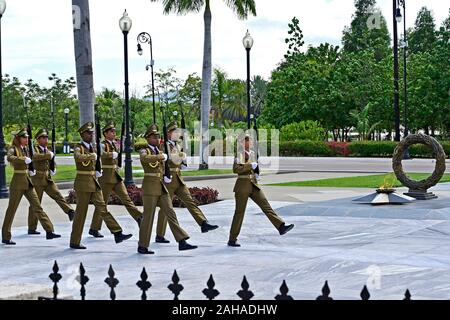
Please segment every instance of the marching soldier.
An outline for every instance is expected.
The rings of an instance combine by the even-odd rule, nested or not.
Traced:
[[[31,177],[31,180],[34,186],[40,202],[42,202],[42,198],[44,192],[53,199],[68,216],[69,220],[72,221],[74,217],[75,212],[68,202],[64,198],[59,191],[57,186],[51,177],[57,173],[50,170],[50,161],[53,159],[54,155],[52,151],[48,150],[48,131],[45,129],[40,129],[35,136],[38,145],[34,147],[33,161],[36,172],[36,175]],[[38,223],[37,217],[34,213],[30,205],[28,220],[28,235],[37,235],[41,232],[36,231]]]
[[[180,226],[177,219],[176,214],[172,206],[172,202],[167,189],[163,181],[164,161],[168,160],[166,155],[158,149],[160,136],[156,125],[150,126],[145,135],[148,143],[148,146],[140,151],[140,160],[145,173],[144,179],[142,184],[143,190],[143,198],[144,208],[143,219],[140,228],[138,251],[141,254],[153,254],[154,252],[148,249],[150,241],[156,206],[160,207],[162,211],[166,214],[169,225],[174,236],[179,245],[179,251],[196,249],[198,247],[189,244],[186,240],[190,237]]]
[[[279,232],[281,236],[293,229],[294,225],[292,224],[286,226],[285,222],[276,214],[270,205],[257,181],[258,176],[254,173],[258,166],[258,162],[250,162],[255,161],[254,152],[250,151],[251,145],[250,135],[246,135],[244,140],[243,151],[238,150],[236,158],[233,167],[233,172],[238,175],[238,177],[234,187],[236,207],[232,223],[228,245],[232,247],[240,247],[237,241],[241,228],[248,200],[249,197],[257,204]]]
[[[33,160],[29,157],[28,144],[29,137],[27,131],[27,127],[19,131],[15,136],[13,140],[12,146],[7,153],[7,159],[14,169],[14,173],[10,185],[10,194],[8,207],[6,211],[2,228],[2,243],[6,245],[15,245],[16,243],[11,240],[11,228],[16,211],[23,196],[26,197],[34,214],[40,222],[46,232],[46,240],[62,237],[54,233],[53,226],[49,218],[42,208],[37,194],[29,175],[34,175],[36,172],[28,172],[28,166]]]
[[[97,178],[101,176],[101,173],[95,171],[95,165],[97,156],[92,145],[94,130],[94,123],[88,122],[78,129],[81,136],[82,142],[75,147],[74,154],[77,172],[74,184],[74,188],[76,192],[77,198],[76,214],[73,222],[70,243],[70,248],[75,249],[85,249],[87,248],[80,244],[84,225],[86,218],[89,203],[92,202],[106,224],[108,228],[114,236],[116,243],[120,243],[132,237],[132,234],[123,234],[120,226],[107,210],[106,204],[104,200],[101,188]]]
[[[119,151],[115,143],[116,133],[115,122],[109,122],[102,130],[105,139],[102,143],[102,153],[101,157],[103,173],[101,177],[98,179],[102,190],[104,202],[107,204],[111,192],[114,191],[131,216],[140,224],[142,220],[142,214],[136,207],[130,198],[122,178],[119,173],[118,168],[118,161]],[[103,238],[103,235],[99,232],[103,221],[100,210],[95,209],[90,229],[89,234],[97,238]],[[108,219],[113,216],[110,214],[104,217]]]
[[[209,224],[205,216],[193,199],[181,175],[181,169],[186,168],[186,153],[180,151],[177,141],[179,140],[179,130],[176,122],[172,122],[167,129],[171,154],[169,164],[172,175],[172,181],[169,183],[164,183],[169,193],[171,200],[175,195],[183,202],[190,213],[197,223],[201,228],[201,232],[204,233],[218,228],[218,226]],[[160,210],[158,214],[158,218],[156,240],[157,243],[169,243],[169,241],[164,237],[165,235],[167,224],[167,219],[165,213]]]

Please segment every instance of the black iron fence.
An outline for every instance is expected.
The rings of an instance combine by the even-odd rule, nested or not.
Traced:
[[[53,283],[53,297],[39,297],[38,300],[58,300],[59,291],[58,282],[63,278],[59,271],[59,266],[55,260],[51,273],[49,277]],[[108,271],[108,276],[104,281],[108,286],[110,291],[109,295],[111,300],[116,300],[116,288],[120,281],[114,276],[116,275],[111,264]],[[144,266],[140,275],[140,279],[136,282],[136,286],[142,291],[141,300],[147,300],[147,291],[153,286],[148,280],[148,275]],[[213,300],[221,294],[215,287],[215,280],[211,274],[202,292],[208,300]],[[178,300],[181,293],[184,289],[176,270],[175,270],[172,276],[172,281],[167,288],[171,291],[174,296],[174,300]],[[86,286],[89,280],[84,267],[82,263],[80,263],[78,280],[80,284],[80,294],[81,300],[86,300]],[[250,289],[250,285],[245,275],[241,284],[241,289],[235,294],[242,300],[247,301],[253,298],[254,294]],[[280,293],[273,298],[278,301],[289,300],[294,300],[294,298],[288,294],[289,290],[287,283],[283,281],[280,288]],[[334,300],[331,296],[331,291],[327,281],[326,281],[322,289],[322,293],[315,300]],[[361,300],[370,300],[370,294],[365,284],[360,294]],[[403,300],[411,300],[410,290],[406,290]]]

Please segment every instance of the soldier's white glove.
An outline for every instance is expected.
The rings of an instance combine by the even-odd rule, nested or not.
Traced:
[[[172,181],[173,180],[165,176],[164,177],[164,181],[166,184],[170,184]]]
[[[51,151],[49,151],[50,157],[52,160],[54,156],[54,153]]]
[[[258,167],[258,163],[255,162],[251,164],[253,170],[254,170]]]
[[[112,154],[113,160],[117,159],[118,157],[118,153],[114,151]]]
[[[97,154],[95,153],[93,153],[94,157],[94,161],[98,160],[97,159]]]
[[[31,163],[32,162],[31,158],[27,157],[25,157],[25,164],[27,164],[27,165]]]
[[[50,175],[52,176],[56,175],[56,168],[55,171],[50,170]]]
[[[97,171],[96,172],[96,176],[97,178],[102,177],[102,173]]]
[[[29,170],[28,173],[29,171],[29,176],[32,177],[36,175],[36,171],[35,170],[33,171]]]
[[[164,156],[164,160],[162,161],[167,161],[168,157],[167,154],[163,153],[162,155]]]

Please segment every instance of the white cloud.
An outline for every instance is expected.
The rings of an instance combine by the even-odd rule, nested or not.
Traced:
[[[174,66],[181,78],[194,71],[201,75],[203,48],[203,20],[202,13],[179,16],[162,14],[162,5],[145,0],[91,0],[90,6],[94,72],[96,90],[106,87],[111,87],[121,91],[123,86],[123,38],[117,22],[126,8],[134,22],[129,37],[130,71],[130,87],[140,89],[149,82],[150,76],[145,70],[145,66],[148,62],[148,48],[144,47],[145,53],[143,58],[136,54],[136,37],[139,32],[146,31],[153,36],[155,65],[156,69]],[[221,1],[212,1],[213,23],[213,65],[222,67],[231,77],[245,78],[245,51],[242,45],[242,39],[248,27],[255,40],[255,44],[252,50],[252,73],[262,75],[267,78],[280,61],[286,49],[284,39],[287,33],[287,25],[294,15],[298,17],[305,37],[306,45],[315,45],[325,40],[335,44],[339,44],[344,27],[350,23],[354,9],[353,0],[281,0],[277,1],[257,0],[258,17],[251,17],[246,21],[238,20],[230,9]],[[25,79],[32,78],[46,85],[50,85],[46,75],[55,72],[64,77],[75,76],[73,45],[71,0],[7,0],[7,10],[2,20],[3,52],[3,71]],[[432,9],[438,25],[448,16],[449,3],[441,0],[407,1],[407,24],[412,27],[417,13],[422,6]],[[378,4],[391,29],[392,0],[378,0]]]

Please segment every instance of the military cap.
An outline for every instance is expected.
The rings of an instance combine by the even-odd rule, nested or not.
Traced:
[[[157,135],[158,136],[160,135],[158,131],[158,126],[156,124],[152,124],[147,130],[145,134],[145,138],[147,138],[153,135]]]
[[[78,132],[81,134],[87,131],[93,132],[95,131],[94,128],[95,128],[93,122],[88,122],[86,123],[78,129]]]
[[[177,122],[174,121],[172,122],[168,125],[167,131],[170,132],[177,129],[178,127]]]
[[[28,137],[28,133],[27,128],[23,128],[19,130],[16,135],[18,137]]]
[[[47,137],[49,136],[48,133],[47,129],[43,128],[41,129],[36,133],[35,138],[36,140],[40,138],[41,137]]]
[[[116,126],[116,125],[114,121],[108,121],[106,125],[105,126],[104,128],[103,126],[102,133],[104,133],[109,130],[117,127]]]

